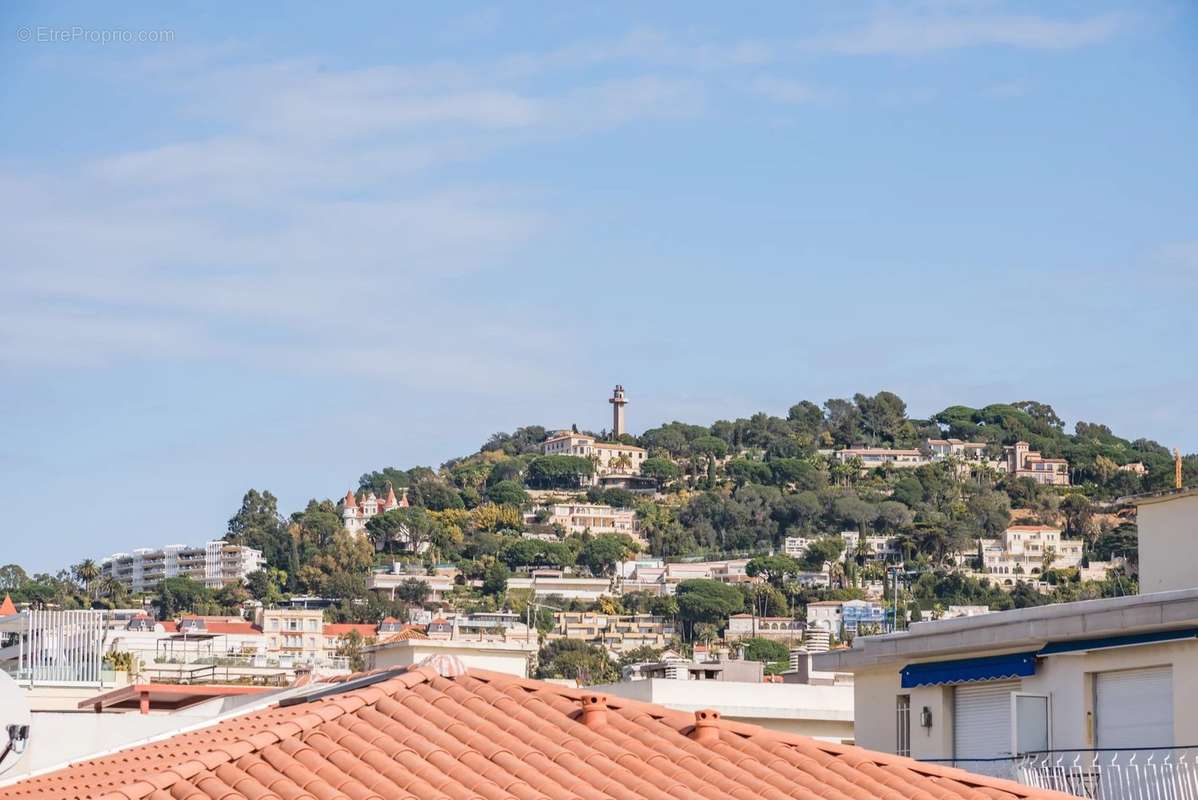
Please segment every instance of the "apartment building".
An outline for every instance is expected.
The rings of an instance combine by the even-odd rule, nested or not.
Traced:
[[[855,459],[860,460],[862,472],[886,465],[898,468],[916,468],[929,463],[929,458],[921,451],[916,449],[858,448],[848,448],[835,451],[835,458],[842,463],[848,463]]]
[[[369,576],[367,583],[368,589],[388,594],[393,601],[396,596],[396,590],[408,581],[415,580],[426,584],[429,590],[428,601],[436,603],[444,601],[449,593],[454,589],[459,573],[457,568],[437,569],[432,576],[422,572],[410,572],[408,566],[399,562],[393,562],[391,572],[375,572]]]
[[[211,589],[243,581],[247,575],[261,568],[263,560],[261,551],[221,540],[213,540],[200,547],[181,545],[170,545],[155,549],[141,548],[129,553],[117,553],[102,559],[101,576],[121,582],[134,593],[151,591],[162,580],[173,577],[187,577],[202,583]]]
[[[1030,450],[1029,442],[1019,441],[1013,445],[1004,447],[1004,467],[1006,472],[1017,477],[1025,477],[1045,485],[1070,485],[1068,461],[1065,459],[1043,457],[1040,452]]]
[[[644,646],[664,649],[677,631],[672,620],[647,614],[616,615],[593,612],[556,612],[554,616],[554,628],[546,637],[550,639],[561,638],[574,639],[601,644],[611,652],[622,653]]]
[[[808,629],[824,630],[829,635],[842,638],[846,635],[855,635],[863,629],[878,630],[884,629],[890,622],[885,607],[877,603],[860,600],[848,601],[820,601],[809,603],[806,609],[806,618]]]
[[[756,637],[785,641],[800,640],[806,627],[803,621],[788,617],[764,617],[746,613],[731,615],[724,637],[729,640]]]
[[[542,452],[547,455],[567,455],[585,458],[592,461],[596,468],[591,481],[592,485],[600,484],[607,476],[636,476],[640,474],[641,466],[647,456],[647,450],[636,446],[619,443],[600,442],[594,436],[568,431],[558,431],[550,436],[542,445]]]
[[[1082,559],[1083,541],[1063,538],[1059,529],[1050,526],[1036,525],[1015,525],[1006,529],[999,539],[979,539],[979,545],[984,572],[997,576],[1015,576],[1000,578],[1000,583],[1013,584],[1018,576],[1033,576],[1042,573],[1047,558],[1051,559],[1049,565],[1053,570],[1079,566]]]
[[[866,535],[864,539],[865,551],[869,559],[888,561],[900,559],[902,554],[896,536]],[[840,533],[845,542],[845,558],[855,556],[861,549],[862,535],[855,531],[844,531]]]
[[[273,608],[259,609],[257,623],[267,638],[267,651],[314,663],[322,663],[330,655],[325,638],[323,612],[316,609]]]
[[[588,531],[593,535],[606,534],[625,534],[639,539],[635,509],[627,508],[618,508],[603,504],[579,503],[559,503],[545,507],[548,514],[545,523],[551,525],[559,525],[569,534],[581,534]]]
[[[970,442],[955,438],[943,439],[934,439],[928,438],[925,443],[925,448],[929,458],[934,461],[944,460],[950,458],[955,458],[966,461],[985,461],[986,443]]]

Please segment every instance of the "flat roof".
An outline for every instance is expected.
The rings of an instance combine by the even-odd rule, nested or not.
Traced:
[[[1162,502],[1191,496],[1198,495],[1198,487],[1182,487],[1143,493],[1117,498],[1115,504],[1122,504],[1143,505]]]
[[[1056,604],[913,624],[909,630],[877,636],[856,637],[851,648],[814,655],[816,669],[832,671],[854,671],[960,653],[995,653],[1045,645],[1050,642],[1198,626],[1198,588]]]
[[[98,711],[109,709],[138,709],[143,695],[148,695],[150,710],[176,710],[217,697],[224,697],[277,691],[278,687],[246,685],[141,683],[127,685],[78,702],[79,709],[94,709]]]

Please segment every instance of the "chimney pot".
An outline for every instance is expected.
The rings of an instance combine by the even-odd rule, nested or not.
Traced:
[[[607,695],[591,693],[584,693],[581,699],[582,712],[581,722],[589,728],[597,728],[606,724],[607,712]]]
[[[695,711],[695,724],[690,737],[700,744],[709,745],[713,744],[719,740],[719,726],[720,713],[713,709],[704,709]]]

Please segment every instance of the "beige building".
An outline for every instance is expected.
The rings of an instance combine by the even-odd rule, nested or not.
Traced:
[[[595,465],[595,473],[591,482],[597,485],[604,477],[615,476],[637,476],[647,455],[646,450],[636,446],[619,443],[600,442],[594,436],[566,431],[558,431],[549,437],[542,445],[543,452],[547,455],[565,455],[581,457],[589,460]]]
[[[676,631],[671,619],[646,614],[624,615],[612,615],[595,612],[567,612],[554,613],[554,629],[546,637],[550,639],[565,638],[599,643],[612,652],[621,653],[643,646],[665,648]]]
[[[602,504],[576,503],[559,503],[547,506],[548,516],[545,522],[551,525],[559,525],[570,534],[581,534],[589,531],[592,535],[607,534],[625,534],[638,539],[636,512],[630,508],[618,508]]]
[[[1198,696],[1198,588],[1177,591],[1026,608],[972,617],[913,624],[908,631],[856,639],[852,647],[814,656],[817,669],[854,673],[857,745],[926,760],[955,760],[960,766],[1054,788],[1071,788],[1053,783],[1059,764],[1081,764],[1093,780],[1155,753],[1158,760],[1174,757],[1170,747],[1198,743],[1198,716],[1193,713],[1194,698]]]
[[[835,456],[841,463],[848,463],[854,459],[859,459],[863,471],[869,470],[886,465],[898,468],[916,468],[929,463],[929,458],[921,451],[917,449],[858,448],[846,448],[835,452]]]
[[[1044,485],[1070,485],[1068,461],[1064,459],[1043,457],[1039,452],[1030,450],[1028,442],[1020,441],[1011,446],[1004,446],[1005,471],[1017,477],[1026,477]]]
[[[1194,547],[1198,539],[1198,486],[1146,494],[1123,499],[1136,505],[1137,513],[1140,588],[1145,592],[1165,591],[1192,587],[1198,584],[1198,572],[1195,568]]]
[[[761,617],[746,613],[731,615],[724,637],[728,640],[757,637],[785,641],[798,641],[802,639],[805,626],[804,622],[790,617]]]
[[[268,652],[275,653],[314,663],[323,662],[329,654],[325,643],[323,612],[317,609],[271,608],[258,610],[257,622],[266,638]]]
[[[1051,556],[1050,569],[1062,569],[1080,566],[1084,544],[1081,539],[1064,539],[1059,529],[1050,526],[1034,525],[1015,525],[1006,529],[1001,537],[996,539],[979,539],[983,570],[996,577],[1000,585],[1013,585],[1019,578],[1039,575],[1043,570],[1046,558]]]
[[[423,639],[415,638],[381,643],[365,648],[368,670],[410,666],[419,663],[432,656],[443,655],[456,657],[468,669],[480,669],[503,673],[525,678],[529,676],[529,662],[536,654],[538,647],[535,637],[528,640],[513,639],[485,640],[455,639]]]

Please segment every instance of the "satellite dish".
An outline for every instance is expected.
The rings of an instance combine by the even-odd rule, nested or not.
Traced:
[[[15,767],[21,760],[29,745],[31,718],[31,712],[23,690],[7,673],[0,671],[0,776]]]

